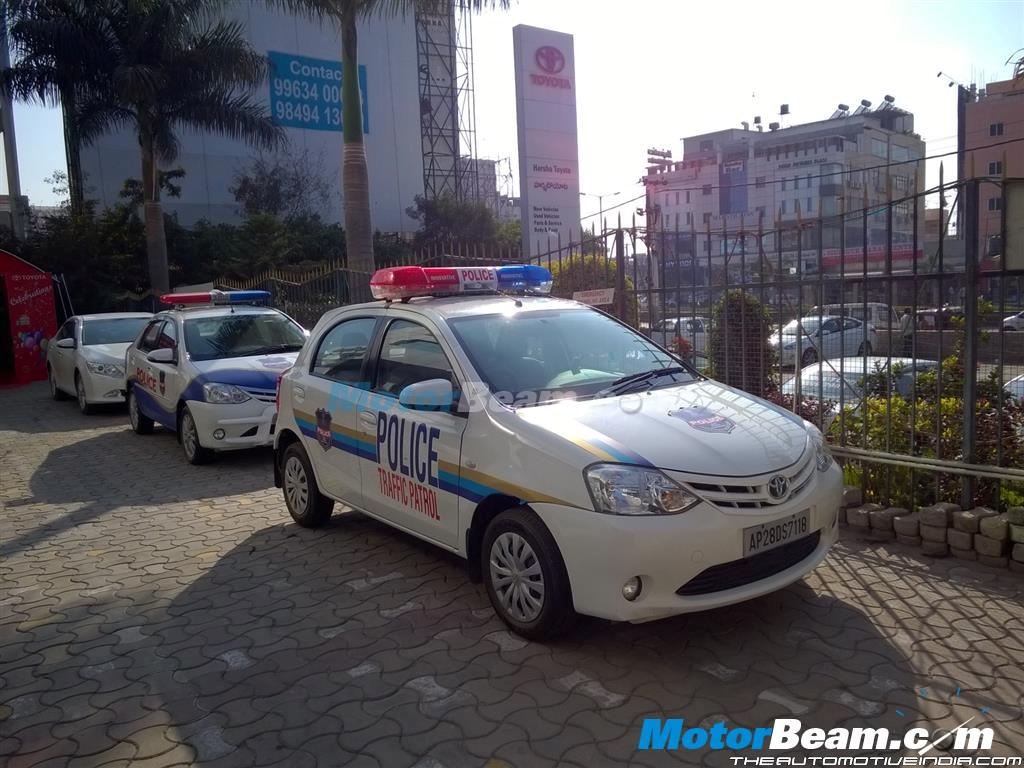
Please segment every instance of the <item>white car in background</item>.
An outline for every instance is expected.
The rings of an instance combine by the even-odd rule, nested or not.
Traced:
[[[702,317],[679,317],[669,318],[655,322],[649,335],[652,340],[669,350],[677,351],[677,340],[681,338],[688,342],[693,353],[697,355],[706,355],[708,334],[710,327],[710,319]]]
[[[1006,331],[1024,331],[1024,311],[1008,316],[1003,321],[1003,329]]]
[[[798,320],[794,319],[772,335],[770,343],[776,352],[780,365],[804,367],[823,359],[871,355],[878,346],[877,334],[873,326],[850,316],[839,317],[827,316],[823,317],[811,316]]]
[[[1004,385],[1004,390],[1007,395],[1014,398],[1019,402],[1024,404],[1024,375],[1015,377]]]
[[[104,313],[71,316],[61,327],[47,347],[47,370],[51,396],[55,400],[62,400],[68,395],[74,396],[82,413],[89,414],[95,405],[123,403],[125,384],[124,360],[126,351],[152,316],[148,313]]]

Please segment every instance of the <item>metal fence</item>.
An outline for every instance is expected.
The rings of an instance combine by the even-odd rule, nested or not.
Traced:
[[[827,215],[784,221],[737,215],[704,221],[703,229],[670,227],[658,206],[649,205],[641,219],[573,237],[529,261],[549,267],[555,275],[555,294],[594,302],[717,379],[777,403],[814,422],[825,433],[843,465],[847,483],[863,486],[867,498],[910,507],[941,500],[1003,507],[1024,505],[1024,320],[1003,321],[1024,309],[1024,213],[1015,206],[1024,184],[1016,179],[994,179],[941,185],[927,192],[894,196],[890,186],[885,202],[871,205],[852,194],[850,203]],[[270,290],[274,304],[310,327],[328,307],[366,299],[368,275],[352,272],[339,263],[309,271],[280,270],[222,286]],[[521,262],[516,253],[450,244],[436,246],[396,263],[469,266]],[[939,211],[925,214],[925,199],[934,200]]]

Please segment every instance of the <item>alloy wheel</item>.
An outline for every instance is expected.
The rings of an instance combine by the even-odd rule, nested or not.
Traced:
[[[290,456],[286,462],[284,470],[284,488],[289,507],[300,515],[306,511],[309,498],[309,485],[305,469],[301,461],[295,456]]]

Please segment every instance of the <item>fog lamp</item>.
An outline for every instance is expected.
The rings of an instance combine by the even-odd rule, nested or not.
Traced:
[[[224,439],[226,432],[222,429],[216,429],[213,433],[213,437],[218,440]]]
[[[623,584],[622,591],[623,597],[628,601],[632,602],[638,598],[642,590],[642,582],[639,576],[634,576],[629,579]]]

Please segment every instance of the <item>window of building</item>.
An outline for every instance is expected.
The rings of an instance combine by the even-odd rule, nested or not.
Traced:
[[[690,190],[686,190],[685,195],[685,201],[688,205],[690,202]]]
[[[897,162],[901,162],[909,160],[909,151],[907,147],[894,144],[891,147],[891,159]]]
[[[861,171],[852,171],[847,174],[847,185],[852,188],[860,188],[862,184],[861,175]]]
[[[677,190],[677,192],[675,192],[675,205],[679,206],[680,202],[680,194]]]
[[[813,204],[813,198],[809,197],[806,200],[806,212],[809,214],[814,212]]]
[[[764,188],[766,185],[766,177],[762,176],[756,178],[755,184],[756,188]]]
[[[813,178],[812,174],[807,174],[806,179],[806,185],[809,190],[812,186],[813,180]]]
[[[799,188],[799,182],[800,180],[798,176],[795,176],[793,180],[794,185],[793,183],[794,190],[800,189]]]
[[[1003,167],[1001,161],[993,161],[989,163],[989,167],[988,171],[989,175],[1001,175]]]
[[[708,196],[712,194],[712,185],[707,184],[702,186],[702,195]]]
[[[1001,211],[1002,207],[1001,204],[1003,200],[999,197],[993,197],[988,200],[988,211]]]
[[[677,211],[674,215],[674,226],[677,230],[678,229],[680,221],[680,217],[678,212]]]
[[[686,215],[686,225],[688,226],[692,226],[693,222],[693,213],[687,210]]]
[[[667,208],[669,205],[669,200],[670,198],[669,193],[666,192],[664,196],[664,206]]]
[[[885,141],[877,139],[871,139],[871,154],[882,159],[887,159],[887,146]]]
[[[1002,136],[1004,133],[1004,125],[1002,122],[990,124],[990,136]]]
[[[782,200],[780,206],[780,213],[784,215],[787,213],[787,202],[786,200]]]
[[[756,213],[757,213],[759,217],[763,218],[766,214],[766,210],[765,206],[760,206],[756,207]]]
[[[713,215],[709,212],[707,212],[703,214],[703,223],[705,224],[709,224],[711,220],[711,215]]]
[[[713,140],[702,140],[700,143],[700,152],[709,152],[714,150],[714,144]]]
[[[907,191],[909,188],[909,177],[902,175],[895,175],[892,177],[893,181],[893,186],[896,191]]]
[[[787,180],[784,176],[781,181],[781,191],[787,191]]]

